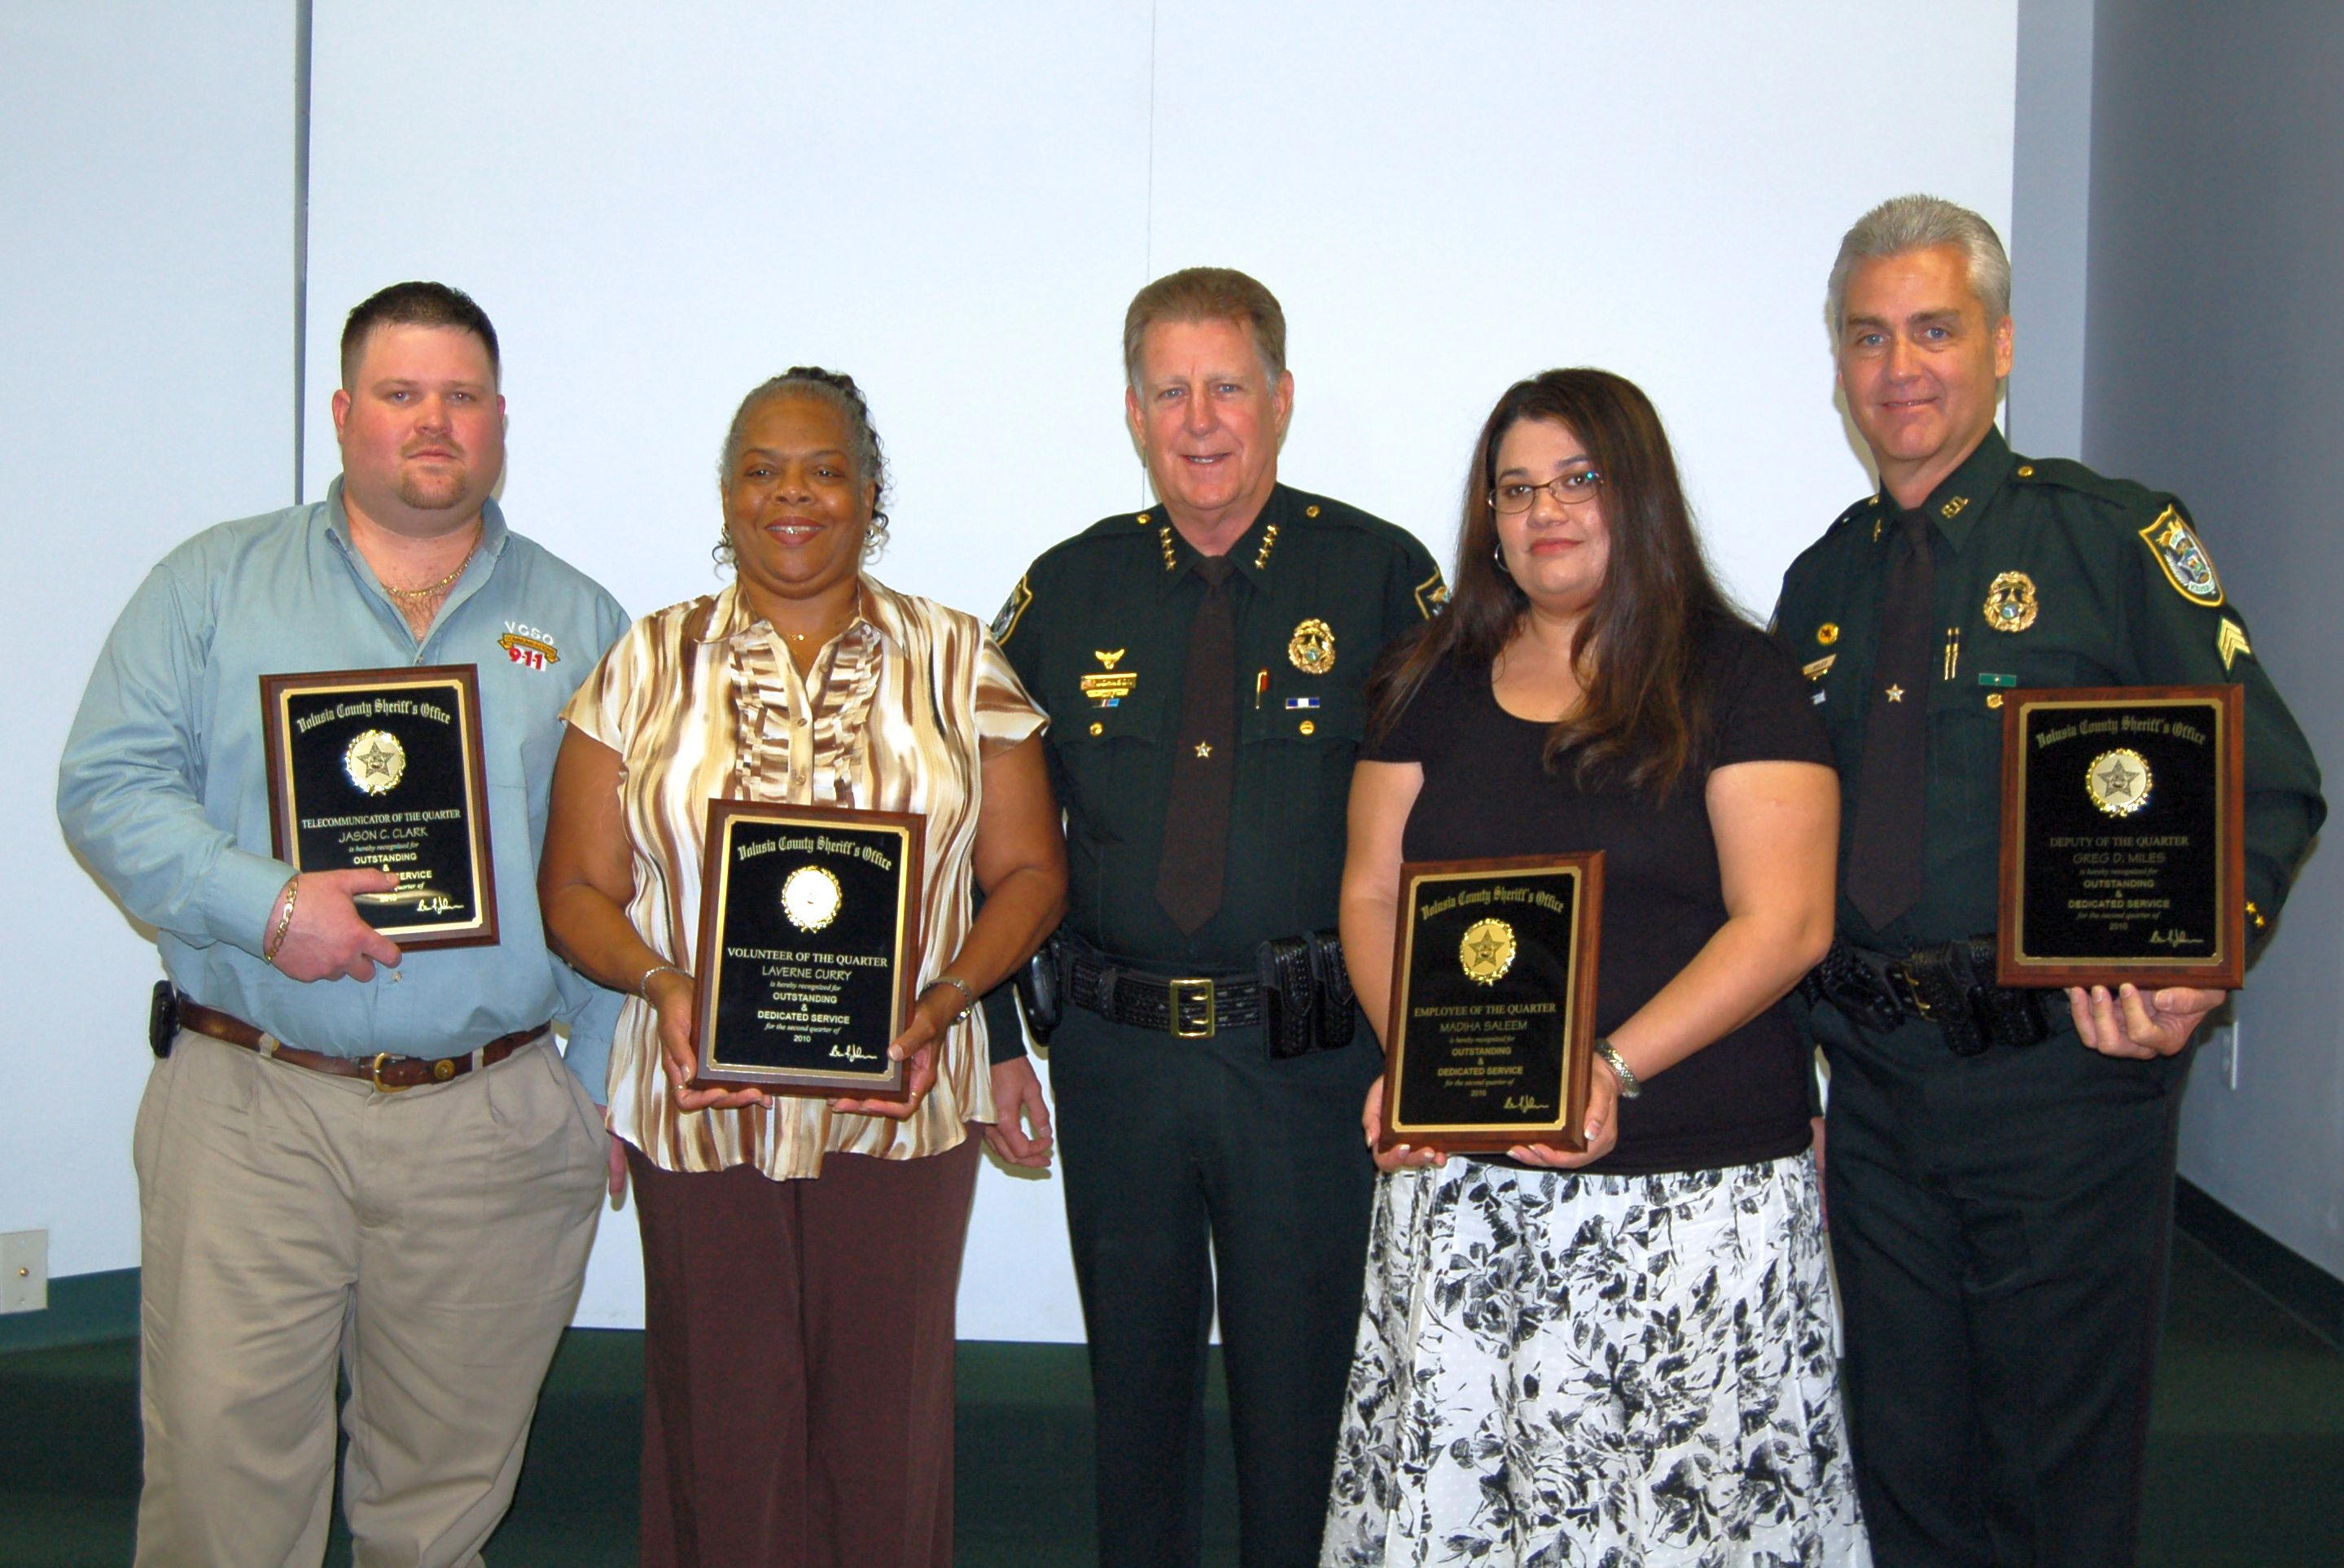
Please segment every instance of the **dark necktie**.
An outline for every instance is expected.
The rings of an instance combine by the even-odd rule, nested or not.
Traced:
[[[1922,888],[1934,567],[1925,513],[1904,513],[1881,615],[1846,881],[1850,899],[1877,934],[1918,901]]]
[[[1199,558],[1194,568],[1207,586],[1191,625],[1156,897],[1184,936],[1195,934],[1221,905],[1236,754],[1236,669],[1233,598],[1228,585],[1234,565],[1226,556]]]

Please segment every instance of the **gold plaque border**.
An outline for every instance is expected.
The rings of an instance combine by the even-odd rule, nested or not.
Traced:
[[[1401,867],[1390,1010],[1387,1016],[1387,1059],[1383,1146],[1440,1147],[1453,1151],[1497,1152],[1520,1144],[1548,1144],[1574,1150],[1582,1148],[1589,1066],[1591,1062],[1595,965],[1600,936],[1602,853],[1598,851],[1571,855],[1519,857],[1476,862],[1418,862]],[[1541,880],[1568,879],[1574,886],[1573,950],[1567,956],[1568,980],[1561,1011],[1566,1028],[1560,1116],[1547,1122],[1440,1123],[1406,1121],[1396,1098],[1405,1069],[1410,961],[1415,948],[1416,923],[1411,913],[1424,886]]]
[[[2233,684],[2199,687],[2052,688],[2009,693],[2003,713],[2003,805],[2000,827],[1996,982],[2005,986],[2056,987],[2129,982],[2152,987],[2176,984],[2233,990],[2244,982],[2243,784],[2233,785],[2233,772],[2242,772],[2243,689]],[[2024,832],[2027,790],[2023,752],[2030,717],[2045,713],[2113,708],[2188,708],[2211,714],[2217,764],[2216,793],[2217,922],[2220,928],[2214,956],[2198,961],[2158,957],[2117,958],[2032,953],[2026,946],[2023,891],[2027,853]]]
[[[924,818],[917,814],[719,799],[709,802],[699,932],[695,1051],[711,1037],[706,1023],[714,1017],[724,962],[720,927],[733,863],[731,849],[738,824],[890,834],[897,843],[900,869],[894,926],[898,981],[892,994],[886,1039],[892,1041],[901,1031],[909,1010],[918,962],[919,892],[923,873]],[[702,1051],[693,1087],[754,1087],[776,1093],[883,1100],[902,1099],[905,1064],[895,1063],[888,1075],[777,1068],[725,1061]]]
[[[300,870],[296,801],[292,798],[291,749],[295,733],[288,705],[294,697],[428,690],[450,691],[464,759],[465,806],[472,842],[470,895],[476,918],[463,923],[423,922],[374,927],[407,952],[500,943],[477,667],[476,663],[262,675],[260,679],[263,706],[265,758],[274,856]]]

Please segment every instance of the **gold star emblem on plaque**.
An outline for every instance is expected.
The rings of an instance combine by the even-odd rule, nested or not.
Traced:
[[[344,770],[352,784],[366,794],[378,795],[386,794],[399,784],[406,768],[406,753],[397,738],[385,731],[368,730],[352,738],[345,751]]]
[[[1200,759],[1209,759],[1212,754],[1212,749],[1209,743],[1200,741],[1195,747],[1195,755]]]
[[[1336,645],[1334,633],[1327,622],[1318,618],[1308,618],[1298,623],[1289,640],[1287,652],[1293,666],[1306,674],[1323,675],[1334,669],[1336,660]]]
[[[785,916],[801,930],[811,932],[823,928],[835,917],[843,900],[843,891],[835,875],[824,867],[808,864],[793,869],[784,880],[781,891],[781,904]]]
[[[1480,985],[1493,985],[1509,971],[1517,951],[1514,934],[1510,925],[1501,919],[1489,918],[1476,922],[1464,935],[1460,950],[1460,964],[1468,978]]]
[[[2026,630],[2035,622],[2039,609],[2036,587],[2027,574],[2018,572],[2005,572],[1993,579],[1983,608],[1988,628],[2014,634]]]
[[[2086,773],[2086,789],[2095,805],[2110,816],[2127,816],[2146,806],[2148,801],[2152,780],[2148,763],[2137,752],[2126,747],[2105,752],[2094,759]]]

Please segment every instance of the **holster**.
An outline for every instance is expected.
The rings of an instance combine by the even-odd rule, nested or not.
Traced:
[[[1013,974],[1013,985],[1031,1035],[1037,1043],[1046,1044],[1064,1013],[1070,979],[1071,955],[1062,930],[1054,930],[1026,963]]]
[[[2056,1032],[2060,994],[2030,988],[2002,987],[1995,984],[1995,943],[1987,936],[1915,948],[1900,959],[1858,947],[1835,937],[1824,958],[1800,984],[1799,992],[1812,1005],[1829,1003],[1851,1021],[1884,1033],[1897,1028],[1907,1017],[1918,1017],[1937,1026],[1948,1048],[1960,1057],[1978,1056],[1995,1045],[2016,1048],[2036,1045]]]
[[[149,1044],[154,1056],[159,1059],[169,1057],[178,1028],[178,996],[172,980],[166,978],[156,983],[152,994],[148,1024]]]

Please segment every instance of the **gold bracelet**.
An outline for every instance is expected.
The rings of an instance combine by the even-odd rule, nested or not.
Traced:
[[[300,879],[297,872],[281,889],[282,911],[272,933],[265,942],[261,953],[264,962],[273,965],[281,950],[294,916]]]

